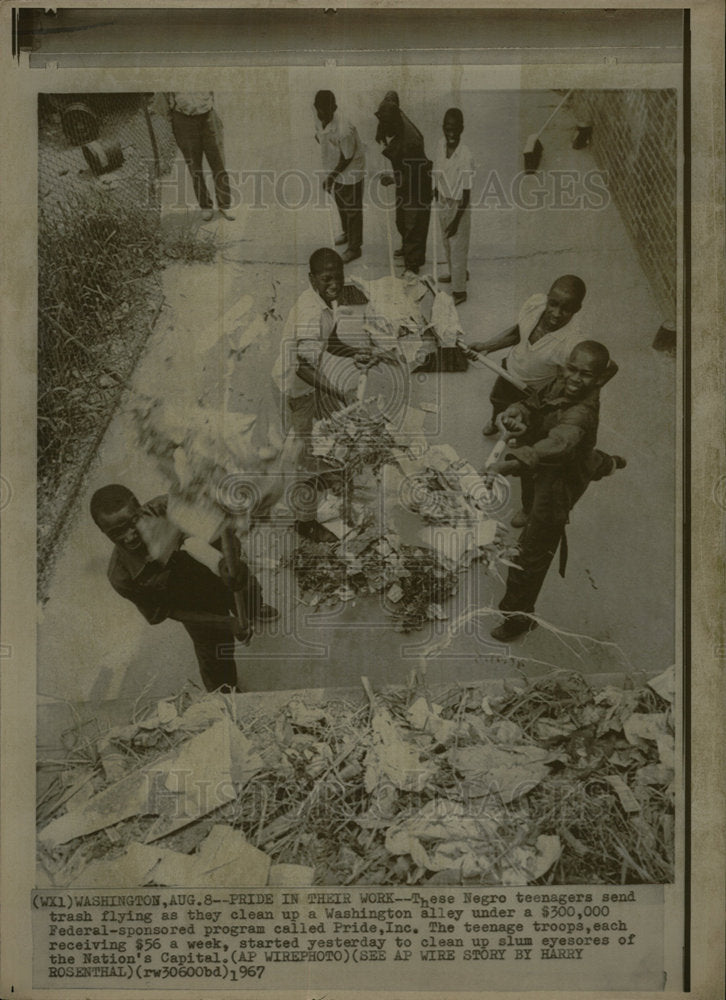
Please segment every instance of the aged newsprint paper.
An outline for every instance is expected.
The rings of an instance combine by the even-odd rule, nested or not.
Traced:
[[[192,4],[2,6],[2,265],[0,993],[1,997],[392,997],[724,995],[724,433],[723,4],[427,5]]]

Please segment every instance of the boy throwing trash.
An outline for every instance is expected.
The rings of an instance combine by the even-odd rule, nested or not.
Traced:
[[[584,340],[574,348],[561,372],[532,397],[512,404],[501,413],[497,422],[511,437],[502,458],[486,470],[486,476],[504,475],[521,477],[525,527],[519,539],[518,568],[509,568],[505,595],[498,606],[505,616],[503,623],[492,630],[492,637],[503,643],[537,627],[532,618],[536,601],[555,553],[560,548],[560,574],[564,576],[567,554],[565,529],[570,512],[589,484],[625,467],[626,459],[606,454],[595,448],[598,428],[600,388],[618,371],[606,348],[598,342]]]
[[[464,126],[463,114],[459,108],[451,108],[446,111],[443,121],[444,138],[439,142],[433,168],[434,198],[438,205],[437,213],[449,270],[448,274],[439,276],[439,282],[451,283],[452,295],[455,304],[459,305],[466,301],[467,264],[470,236],[470,203],[472,180],[474,172],[473,159],[467,146],[460,141]]]
[[[245,644],[250,641],[253,623],[272,621],[280,616],[277,610],[263,603],[260,585],[245,563],[240,559],[235,570],[228,566],[220,551],[198,539],[187,547],[190,541],[166,519],[167,496],[160,496],[142,506],[131,490],[121,484],[109,484],[94,492],[90,504],[91,516],[98,527],[114,545],[108,569],[109,582],[121,596],[131,601],[152,626],[170,618],[179,621],[192,639],[205,690],[237,690],[237,671],[233,648],[235,639]],[[245,622],[235,616],[235,591],[244,593]],[[165,553],[150,551],[148,539],[163,536]],[[201,549],[211,560],[214,570],[190,553]]]

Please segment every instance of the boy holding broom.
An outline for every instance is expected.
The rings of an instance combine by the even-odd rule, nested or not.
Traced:
[[[501,459],[486,471],[489,476],[499,475],[521,476],[525,523],[519,542],[518,568],[509,568],[505,595],[498,606],[505,614],[504,622],[491,632],[492,637],[504,643],[537,626],[532,619],[536,601],[555,553],[560,547],[560,574],[564,576],[567,553],[565,529],[570,512],[589,484],[626,466],[625,458],[604,454],[595,447],[598,429],[600,388],[618,371],[603,344],[585,340],[574,348],[561,372],[534,396],[509,405],[498,418],[499,425],[511,435],[510,446]]]
[[[320,144],[324,174],[323,188],[333,194],[341,220],[342,234],[336,241],[336,245],[348,243],[342,258],[344,263],[349,263],[361,257],[363,226],[363,194],[365,163],[364,149],[355,126],[339,113],[335,96],[330,90],[320,90],[315,94],[314,105],[317,119],[315,139]]]
[[[472,157],[468,147],[460,141],[464,126],[463,115],[459,108],[451,108],[446,111],[443,121],[444,138],[440,140],[434,163],[434,198],[438,204],[437,214],[450,273],[437,278],[442,284],[451,282],[454,304],[459,305],[466,301],[467,261],[470,237],[470,201],[472,181],[474,170]]]
[[[576,275],[563,275],[554,282],[547,295],[537,294],[530,297],[521,308],[517,323],[492,340],[470,344],[472,349],[481,353],[491,353],[510,347],[510,351],[502,365],[531,389],[540,389],[556,376],[559,368],[565,364],[573,348],[584,339],[580,329],[577,314],[580,310],[586,293],[585,283]],[[491,391],[492,416],[482,431],[486,437],[497,433],[496,418],[507,406],[522,399],[523,393],[502,377],[498,377]]]

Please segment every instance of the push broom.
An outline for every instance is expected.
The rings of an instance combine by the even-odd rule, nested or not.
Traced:
[[[541,136],[571,95],[573,91],[569,90],[565,95],[552,113],[545,122],[538,132],[530,134],[527,140],[523,151],[524,163],[524,171],[528,174],[534,173],[539,165],[543,151],[543,146],[540,140]]]

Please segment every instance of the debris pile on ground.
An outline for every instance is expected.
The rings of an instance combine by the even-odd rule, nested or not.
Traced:
[[[393,532],[379,537],[373,532],[364,532],[350,540],[325,542],[301,539],[290,561],[295,570],[302,601],[309,606],[320,609],[367,595],[381,594],[384,612],[394,620],[399,630],[404,631],[420,628],[428,621],[448,618],[441,606],[458,588],[458,573],[445,566],[433,551],[402,544]]]
[[[333,468],[343,470],[350,479],[363,470],[368,468],[374,476],[384,465],[395,462],[409,454],[409,449],[405,441],[396,438],[375,399],[368,399],[332,413],[325,419],[315,422],[312,447],[313,455],[321,458]]]
[[[495,574],[500,563],[511,565],[517,553],[513,543],[505,539],[500,523],[487,514],[497,500],[483,478],[449,446],[427,447],[419,458],[407,447],[408,435],[393,430],[374,399],[344,409],[316,423],[312,451],[336,472],[326,477],[328,487],[313,516],[318,530],[305,532],[288,563],[294,568],[302,602],[316,609],[368,595],[382,594],[384,611],[402,632],[423,627],[427,621],[443,620],[449,617],[442,604],[458,592],[458,575],[477,560]]]
[[[426,688],[387,689],[375,695],[364,677],[367,701],[356,700],[356,694],[299,693],[282,702],[273,695],[205,695],[194,702],[188,692],[149,708],[144,715],[69,750],[66,760],[38,761],[45,789],[38,801],[40,881],[49,886],[338,884],[484,884],[661,883],[673,880],[674,801],[673,668],[644,686],[592,688],[580,674],[558,671],[527,683],[462,684],[433,697]]]

